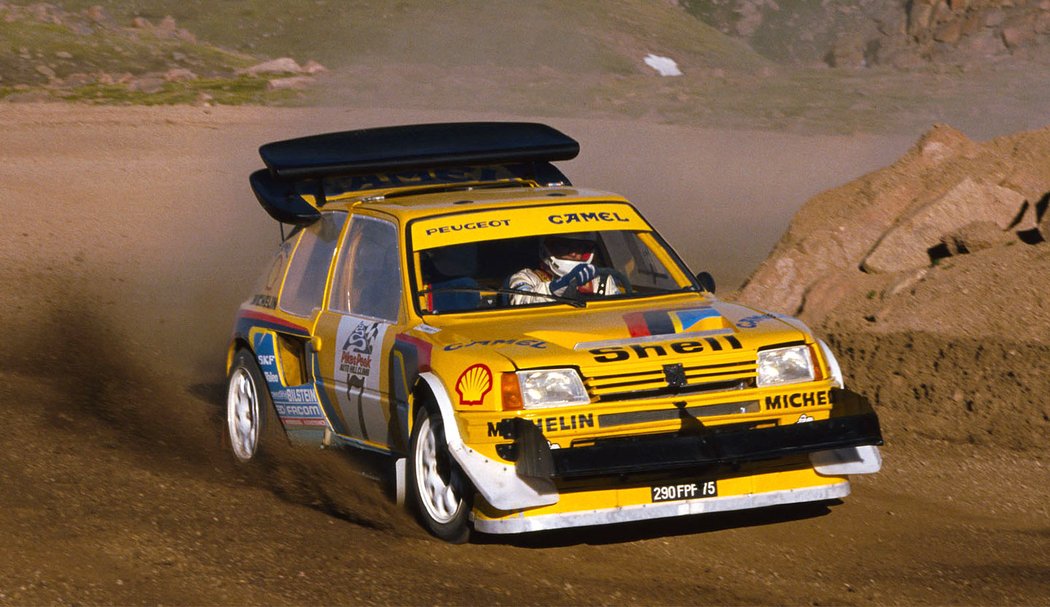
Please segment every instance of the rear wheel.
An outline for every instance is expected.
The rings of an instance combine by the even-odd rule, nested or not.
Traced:
[[[408,474],[409,487],[416,510],[426,528],[437,537],[452,543],[463,543],[469,539],[468,519],[471,508],[469,483],[449,453],[440,416],[429,411],[423,406],[417,414],[411,440]]]
[[[236,353],[229,377],[227,397],[226,433],[232,453],[237,460],[245,463],[259,459],[260,455],[272,449],[280,434],[280,423],[275,414],[271,398],[261,371],[252,354],[243,348]]]

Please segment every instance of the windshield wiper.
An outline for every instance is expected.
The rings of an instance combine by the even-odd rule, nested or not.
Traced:
[[[492,288],[480,287],[443,287],[419,290],[418,294],[422,295],[435,293],[458,292],[466,292],[493,293],[503,295],[522,295],[526,296],[546,298],[556,302],[567,304],[577,308],[582,308],[586,307],[586,302],[579,299],[555,295],[517,289],[505,288]]]

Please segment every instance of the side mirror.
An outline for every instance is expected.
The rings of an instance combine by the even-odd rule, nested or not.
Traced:
[[[699,284],[704,290],[713,294],[716,289],[715,281],[712,275],[709,272],[703,271],[697,274],[696,278]]]

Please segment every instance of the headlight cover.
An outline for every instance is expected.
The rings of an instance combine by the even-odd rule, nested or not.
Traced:
[[[565,369],[549,369],[525,371],[518,371],[517,375],[521,391],[524,409],[541,408],[589,403],[590,400],[579,374],[575,369],[567,368]]]
[[[809,346],[802,345],[759,351],[757,358],[757,385],[761,387],[811,381],[815,378],[814,363]]]

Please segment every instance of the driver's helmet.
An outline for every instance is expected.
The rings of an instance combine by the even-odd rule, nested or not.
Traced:
[[[565,236],[548,236],[543,240],[541,254],[544,262],[556,276],[564,276],[580,264],[588,264],[593,262],[595,255],[595,243],[591,240],[585,238]]]

